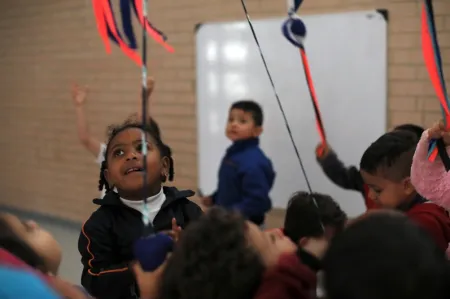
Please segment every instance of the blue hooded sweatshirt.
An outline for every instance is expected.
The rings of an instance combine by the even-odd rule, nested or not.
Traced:
[[[269,193],[274,183],[275,175],[271,161],[265,155],[259,146],[259,138],[251,138],[253,139],[240,140],[235,142],[228,148],[220,166],[218,178],[218,187],[212,198],[215,205],[237,210],[249,220],[258,225],[264,224],[265,214],[271,209],[272,205],[269,195]]]

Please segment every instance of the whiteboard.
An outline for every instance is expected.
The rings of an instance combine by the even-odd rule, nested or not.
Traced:
[[[285,208],[291,194],[307,187],[275,97],[252,34],[246,21],[202,24],[198,29],[196,38],[197,50],[197,95],[199,186],[206,195],[216,190],[218,168],[226,149],[230,144],[224,134],[229,107],[235,101],[242,99],[252,99],[260,103],[264,111],[264,131],[261,137],[261,147],[273,163],[277,176],[271,195],[274,208]],[[358,166],[360,158],[368,145],[386,131],[387,70],[387,24],[384,16],[376,11],[358,12],[307,16],[303,18],[308,30],[308,34],[305,45],[328,140],[344,163]],[[282,18],[254,20],[253,23],[307,172],[313,191],[329,194],[335,198],[351,218],[366,210],[360,193],[341,189],[328,180],[315,160],[315,149],[319,141],[314,114],[298,50],[281,35]]]

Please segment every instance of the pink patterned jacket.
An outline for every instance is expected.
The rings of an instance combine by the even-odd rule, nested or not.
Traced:
[[[434,162],[430,162],[427,157],[428,153],[428,147],[429,143],[428,136],[428,130],[423,133],[423,134],[417,146],[414,156],[411,171],[411,180],[417,192],[425,198],[450,211],[450,173],[445,170],[444,166],[438,157]],[[448,152],[450,153],[450,148],[447,148]]]

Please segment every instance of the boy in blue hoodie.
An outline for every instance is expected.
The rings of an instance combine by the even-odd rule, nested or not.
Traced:
[[[274,182],[275,174],[271,161],[265,155],[259,146],[259,137],[263,130],[263,111],[259,104],[253,101],[247,100],[244,100],[233,103],[229,111],[229,115],[226,128],[226,135],[233,143],[227,150],[220,166],[218,177],[218,186],[215,192],[210,196],[202,198],[202,203],[206,206],[216,205],[231,209],[236,209],[246,218],[259,226],[264,226],[265,214],[270,210],[272,206],[269,194]]]

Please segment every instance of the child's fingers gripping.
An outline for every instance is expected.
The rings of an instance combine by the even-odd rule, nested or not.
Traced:
[[[435,123],[434,124],[434,125],[429,128],[428,131],[428,135],[429,139],[438,139],[442,137],[442,133],[444,132],[441,122],[440,121]]]
[[[448,130],[445,125],[444,120],[440,119],[442,120],[439,120],[438,125],[439,129],[443,131],[447,131]]]
[[[173,232],[175,236],[174,237],[175,241],[178,241],[179,238],[182,230],[180,226],[179,227],[175,218],[172,218],[172,232]]]
[[[149,100],[152,93],[153,93],[155,85],[155,81],[153,77],[149,77],[147,80],[146,85],[147,83],[147,90],[146,94],[147,100]]]
[[[316,157],[320,159],[321,158],[326,157],[329,151],[329,146],[325,143],[319,143],[316,147],[315,151]]]
[[[177,222],[175,218],[172,218],[172,222],[171,220],[172,226],[172,230],[176,230],[178,227]]]

